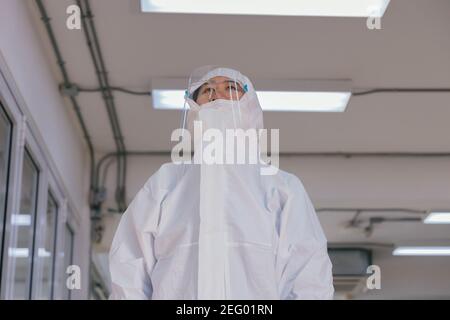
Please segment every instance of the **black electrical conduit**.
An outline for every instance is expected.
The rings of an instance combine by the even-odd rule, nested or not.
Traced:
[[[54,35],[54,33],[50,21],[51,20],[47,14],[47,12],[42,0],[36,0],[37,5],[41,16],[41,20],[42,20],[44,24],[56,57],[59,68],[63,77],[64,85],[70,85],[71,83],[69,76],[65,67],[65,62],[63,59]],[[72,96],[73,97],[69,97],[82,131],[85,140],[88,148],[90,167],[90,192],[93,192],[94,188],[95,166],[95,159],[94,150],[91,138],[85,122],[79,105],[76,98]]]
[[[387,213],[385,212],[394,213],[392,212],[409,214],[416,215],[416,217],[399,217],[395,218],[377,217],[370,217],[369,221],[371,225],[376,223],[389,222],[413,222],[422,221],[422,217],[429,211],[423,210],[404,208],[345,208],[341,207],[333,208],[318,208],[315,210],[317,213],[326,212],[355,212],[355,214],[351,220],[348,226],[357,226],[360,221],[359,216],[364,213]]]
[[[378,93],[450,93],[450,88],[377,88],[375,89],[370,89],[363,91],[353,91],[351,96],[360,96]],[[151,91],[136,91],[120,87],[109,87],[108,89],[115,91],[118,91],[132,95],[151,96]],[[81,87],[71,84],[70,88],[72,88],[79,92],[102,92],[108,88],[85,88]]]
[[[358,228],[363,227],[366,233],[366,236],[370,236],[372,233],[375,225],[387,222],[423,222],[423,217],[430,211],[426,210],[422,210],[403,208],[348,208],[338,207],[334,208],[328,207],[330,208],[317,208],[316,211],[317,213],[328,212],[355,212],[353,218],[348,222],[347,227]],[[375,213],[393,213],[391,212],[410,214],[415,215],[415,217],[392,217],[372,216],[367,219],[363,219],[359,218],[362,213]],[[360,225],[365,222],[369,224],[364,225]]]
[[[147,96],[151,96],[151,91],[135,91],[128,89],[120,87],[116,87],[112,86],[108,88],[113,91],[117,91],[125,93],[132,95],[138,95]],[[76,86],[72,86],[75,87],[73,88],[80,92],[100,92],[106,90],[106,88],[96,88],[92,89],[84,88]]]
[[[352,96],[360,96],[378,93],[450,93],[450,88],[374,88],[376,89],[371,89],[364,91],[356,92],[352,92]]]
[[[100,86],[105,87],[109,87],[109,83],[105,66],[94,23],[93,22],[93,17],[88,0],[84,1],[85,8],[82,7],[81,2],[78,0],[76,1],[82,12],[83,26],[87,42],[96,71]],[[114,98],[111,91],[107,89],[108,90],[102,92],[112,129],[117,151],[121,153],[126,151],[122,136],[114,102]],[[121,191],[124,189],[125,181],[126,160],[125,157],[118,156],[117,177],[117,182],[115,198],[118,204],[119,210],[125,210],[126,205],[124,200],[125,194]],[[98,183],[96,180],[96,185],[97,197],[98,195]],[[98,201],[99,210],[100,212],[101,201]],[[90,37],[89,30],[92,35],[92,38]]]
[[[96,182],[93,180],[95,177],[95,155],[93,145],[79,105],[75,96],[70,96],[69,98],[71,102],[80,125],[88,148],[90,163],[90,187],[89,194],[90,216],[99,215],[92,206],[92,203],[95,192],[95,186]],[[65,62],[63,59],[52,28],[48,14],[42,0],[35,0],[39,10],[42,20],[44,24],[57,60],[57,63],[63,77],[64,86],[69,86],[71,83],[68,73],[65,67]],[[90,260],[89,269],[89,286],[92,286],[92,271],[93,265],[91,258],[93,249],[92,246],[92,237],[95,231],[95,227],[92,223],[91,226],[90,235],[91,239],[89,247],[89,262]]]
[[[346,208],[342,207],[334,208],[327,208],[323,207],[325,208],[320,208],[316,209],[316,212],[355,212],[359,213],[366,212],[396,212],[400,213],[417,214],[421,215],[426,214],[427,210],[421,210],[405,208]]]
[[[284,157],[335,157],[352,158],[356,157],[391,158],[435,158],[450,157],[450,152],[429,152],[425,153],[415,152],[283,152],[278,155]],[[112,163],[117,155],[115,152],[105,154],[97,163],[95,181],[102,181],[101,186],[99,187],[100,191],[105,189],[105,184],[108,168]],[[383,208],[379,209],[375,208],[318,208],[316,212],[332,211],[343,212],[359,211],[382,212],[386,211],[395,212],[400,212],[424,214],[424,211],[410,209],[392,208]],[[171,151],[127,151],[125,156],[158,156],[171,157]],[[100,172],[103,172],[103,176],[100,178]],[[271,156],[270,151],[267,156]],[[102,171],[102,166],[104,167]]]
[[[106,107],[116,146],[118,166],[117,167],[117,182],[115,198],[118,205],[118,209],[123,212],[126,208],[125,197],[126,163],[126,156],[123,154],[126,153],[126,149],[116,110],[115,105],[114,98],[109,84],[108,75],[99,42],[93,19],[93,15],[88,0],[84,0],[82,4],[81,0],[76,0],[77,4],[81,11],[83,28],[89,50],[94,66],[100,87],[106,89],[101,91]],[[98,196],[98,182],[94,178],[96,192],[96,196]],[[101,201],[98,205],[98,211],[100,211]]]

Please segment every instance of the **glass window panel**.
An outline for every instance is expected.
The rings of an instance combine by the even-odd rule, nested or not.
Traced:
[[[6,202],[7,192],[8,178],[9,166],[10,152],[11,140],[12,126],[3,109],[0,103],[0,250],[2,246],[4,227],[4,223],[6,214]],[[0,268],[2,265],[1,260],[2,258],[0,254]]]
[[[44,223],[40,226],[36,228],[36,232],[41,234],[41,242],[38,247],[38,252],[34,255],[36,260],[33,264],[36,269],[35,273],[38,278],[36,284],[37,293],[35,297],[37,299],[43,299],[47,300],[52,299],[53,278],[55,261],[55,249],[56,229],[58,208],[57,203],[50,192],[48,195],[46,215]]]
[[[30,296],[30,288],[32,264],[33,246],[33,225],[35,218],[37,201],[38,181],[38,170],[29,153],[25,149],[22,172],[22,179],[20,201],[20,208],[18,213],[12,215],[11,220],[12,226],[15,230],[15,242],[9,249],[9,255],[14,276],[12,286],[12,297],[15,299],[28,299]]]

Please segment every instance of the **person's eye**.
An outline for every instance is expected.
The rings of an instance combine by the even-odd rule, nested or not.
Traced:
[[[205,88],[202,90],[202,94],[206,94],[207,92],[209,94],[211,92],[211,88]]]

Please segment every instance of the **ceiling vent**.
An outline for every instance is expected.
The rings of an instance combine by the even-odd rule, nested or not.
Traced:
[[[372,263],[372,255],[371,250],[359,248],[329,248],[328,253],[333,266],[333,274],[335,293],[335,299],[349,299],[366,290],[366,281],[370,273],[368,273],[368,268]]]

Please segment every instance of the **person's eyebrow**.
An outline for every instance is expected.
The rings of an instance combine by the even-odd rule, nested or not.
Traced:
[[[219,83],[224,84],[230,84],[237,85],[239,89],[243,90],[243,88],[239,81],[231,79],[226,79]],[[203,94],[205,89],[208,88],[209,83],[207,82],[206,82],[200,86],[197,90],[198,90],[198,94]]]
[[[208,84],[207,82],[203,84],[199,87],[198,92],[201,94],[206,87],[207,89]]]
[[[229,79],[224,81],[225,83],[229,83],[237,85],[240,89],[242,89],[242,85],[236,80]]]

